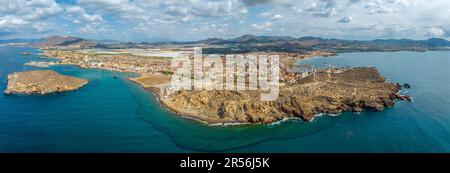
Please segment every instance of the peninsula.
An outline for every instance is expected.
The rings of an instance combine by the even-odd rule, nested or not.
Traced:
[[[268,124],[285,119],[294,118],[298,118],[306,121],[310,121],[318,114],[338,114],[345,111],[356,112],[360,112],[364,110],[373,111],[381,111],[387,107],[394,106],[396,100],[412,101],[409,96],[401,96],[398,93],[402,85],[386,82],[385,80],[374,67],[360,67],[362,68],[340,69],[333,68],[320,70],[313,76],[312,75],[301,79],[297,78],[292,82],[288,83],[284,82],[280,88],[280,94],[277,100],[273,101],[259,101],[260,91],[254,91],[182,91],[174,92],[167,88],[168,84],[155,83],[154,80],[148,80],[151,75],[134,79],[133,80],[145,87],[149,91],[156,93],[163,105],[173,111],[178,115],[202,121],[210,124],[235,123],[255,123]]]
[[[18,72],[8,75],[8,84],[7,89],[3,92],[6,94],[23,94],[27,95],[31,94],[44,95],[46,94],[63,92],[75,90],[87,84],[89,80],[74,77],[70,76],[62,75],[54,71],[50,70],[36,70],[32,71]]]
[[[73,37],[52,37],[42,42],[30,45],[42,49],[41,56],[59,59],[58,61],[46,62],[30,62],[25,65],[43,67],[61,64],[75,65],[84,68],[95,68],[121,72],[137,73],[139,77],[130,79],[157,96],[163,106],[177,115],[201,121],[209,124],[236,123],[254,123],[267,124],[285,119],[294,118],[310,121],[318,114],[338,114],[342,112],[381,111],[387,107],[394,106],[397,100],[411,101],[410,96],[403,96],[399,94],[402,87],[409,88],[410,84],[402,84],[388,82],[378,71],[375,67],[351,67],[339,68],[332,66],[321,69],[306,67],[306,72],[296,69],[300,61],[319,56],[327,57],[342,52],[365,51],[397,51],[404,50],[415,51],[444,49],[450,42],[444,40],[432,39],[423,41],[405,40],[389,40],[401,47],[388,45],[383,40],[369,41],[356,41],[334,40],[315,38],[300,38],[245,35],[231,40],[209,39],[201,41],[178,43],[115,43],[104,45],[91,40]],[[172,76],[178,69],[171,65],[172,58],[182,54],[193,59],[194,47],[202,47],[205,54],[216,54],[224,60],[226,54],[238,53],[244,55],[279,55],[279,97],[273,101],[261,101],[259,97],[263,91],[239,91],[173,90],[170,84]],[[67,91],[76,89],[86,84],[86,80],[60,76],[55,72],[46,71],[10,75],[8,88],[4,93],[37,93],[42,94]],[[396,44],[400,41],[405,44]]]
[[[198,120],[209,124],[226,123],[254,123],[267,124],[290,118],[297,118],[307,121],[313,120],[314,116],[322,113],[329,114],[338,114],[345,111],[360,112],[364,110],[373,111],[381,111],[387,107],[394,106],[396,100],[412,100],[407,96],[402,96],[398,94],[402,86],[399,84],[387,82],[375,67],[341,68],[332,67],[324,69],[316,69],[313,75],[305,75],[292,70],[295,62],[318,56],[334,56],[334,52],[320,51],[310,51],[305,53],[272,52],[280,55],[280,95],[276,101],[260,101],[260,91],[174,91],[170,89],[171,74],[176,70],[170,66],[170,58],[158,57],[145,57],[128,54],[126,50],[114,50],[122,53],[104,53],[94,54],[81,51],[53,50],[46,50],[43,54],[49,57],[54,57],[60,59],[60,64],[71,64],[86,68],[98,68],[116,71],[139,73],[140,77],[130,79],[156,95],[163,106],[181,116]],[[266,52],[251,52],[256,55],[269,54]]]

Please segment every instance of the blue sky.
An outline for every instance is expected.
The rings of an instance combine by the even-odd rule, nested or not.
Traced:
[[[155,41],[168,40],[185,41],[202,39],[214,37],[231,38],[246,34],[288,36],[298,37],[307,36],[319,36],[329,38],[356,39],[401,38],[422,39],[431,37],[448,38],[450,34],[450,1],[446,0],[221,0],[76,0],[0,0],[0,39],[23,38],[39,38],[54,35],[70,35],[94,39],[107,39],[127,41]]]

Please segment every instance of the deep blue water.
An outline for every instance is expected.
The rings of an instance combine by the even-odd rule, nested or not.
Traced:
[[[160,106],[153,96],[125,78],[135,75],[92,69],[83,69],[73,66],[55,66],[50,68],[64,74],[89,79],[91,83],[77,91],[46,96],[6,96],[0,93],[0,152],[193,152],[212,151],[235,152],[450,152],[450,52],[396,52],[394,53],[356,53],[342,54],[338,57],[318,58],[302,62],[322,66],[333,64],[340,66],[361,66],[374,65],[390,80],[403,83],[410,83],[412,87],[407,94],[413,96],[413,103],[403,102],[382,112],[364,112],[360,114],[344,113],[337,117],[321,116],[310,122],[288,121],[275,125],[209,126],[190,120],[177,117]],[[31,48],[0,47],[0,91],[6,88],[8,73],[40,68],[22,66],[27,62],[38,59],[38,56],[24,56],[19,53],[26,51],[39,52]],[[118,79],[111,77],[115,75],[120,77]]]

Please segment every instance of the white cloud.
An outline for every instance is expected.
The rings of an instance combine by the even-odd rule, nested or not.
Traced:
[[[25,2],[27,3],[21,2],[18,3],[25,3],[21,6],[23,7],[18,12],[18,14],[26,14],[22,17],[26,20],[33,20],[46,19],[57,16],[63,11],[61,7],[53,0],[32,0],[30,1]]]
[[[79,29],[79,32],[87,34],[101,34],[105,32],[110,32],[111,30],[106,28],[105,26],[101,26],[91,25],[89,24]]]
[[[202,0],[76,0],[72,3],[59,4],[52,0],[3,0],[0,9],[0,34],[15,32],[40,34],[47,31],[57,34],[57,30],[67,23],[69,26],[63,32],[81,33],[81,31],[92,33],[100,30],[114,29],[132,36],[133,32],[143,31],[152,37],[169,37],[174,40],[181,40],[185,39],[194,40],[209,37],[218,37],[237,36],[247,33],[256,32],[273,35],[303,36],[308,35],[332,38],[364,39],[385,38],[413,38],[420,39],[428,37],[438,37],[449,38],[449,31],[445,29],[450,27],[449,19],[450,13],[450,1],[446,0],[345,0]],[[123,34],[112,33],[113,37],[119,37]],[[228,23],[231,25],[226,27],[221,26]]]
[[[293,0],[242,0],[243,3],[249,6],[263,5],[267,5],[284,6],[291,6],[295,4],[295,1]]]
[[[55,24],[46,22],[38,22],[40,23],[35,23],[31,26],[35,29],[36,32],[47,32],[53,30],[55,29],[53,28],[56,28]]]
[[[336,1],[334,0],[319,0],[311,3],[309,5],[306,9],[306,11],[310,12],[313,16],[320,17],[329,17],[333,16],[337,13],[336,8]]]
[[[49,27],[44,27],[44,25],[41,21],[47,20],[58,16],[62,13],[62,8],[53,0],[29,0],[31,1],[23,0],[9,0],[1,3],[3,4],[0,7],[0,31],[13,31],[15,32],[19,30],[21,31],[34,32],[44,32]]]
[[[337,22],[342,23],[350,23],[353,19],[353,17],[351,16],[347,16],[345,17],[344,17],[338,20]]]
[[[187,22],[182,20],[188,18],[192,20],[196,18],[235,17],[237,17],[241,14],[246,14],[248,11],[239,0],[210,1],[208,0],[156,0],[152,1],[144,0],[111,0],[79,0],[77,4],[88,9],[99,11],[105,14],[114,14],[118,15],[122,18],[138,22],[144,21],[158,23],[164,23]]]
[[[272,23],[270,22],[266,22],[262,24],[257,25],[259,24],[252,24],[251,26],[255,31],[259,32],[268,31],[272,31]]]
[[[442,37],[446,35],[446,31],[443,28],[439,27],[431,27],[429,28],[428,28],[425,34],[426,37]]]
[[[103,20],[102,16],[101,16],[97,14],[89,15],[91,14],[86,13],[84,9],[80,7],[76,6],[67,6],[65,9],[68,15],[72,18],[73,18],[74,23],[79,23],[80,21],[81,20],[85,22],[92,23],[101,23]]]
[[[6,16],[0,17],[0,29],[3,28],[15,28],[21,26],[22,26],[28,23],[28,22],[23,20],[23,19],[8,15],[9,16]]]
[[[265,12],[258,14],[263,17],[269,17],[273,15],[273,13],[271,12]]]
[[[240,11],[241,14],[247,14],[248,13],[248,9],[246,8],[242,8]]]
[[[283,18],[283,15],[279,14],[276,14],[270,17],[271,20],[275,20]]]
[[[283,15],[279,14],[274,14],[273,12],[269,12],[268,10],[268,12],[264,12],[259,14],[259,16],[263,17],[268,18],[271,20],[277,20],[283,18]]]

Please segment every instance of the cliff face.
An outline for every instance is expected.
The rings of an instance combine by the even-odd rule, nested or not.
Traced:
[[[280,95],[276,101],[264,102],[260,100],[260,92],[255,91],[182,91],[173,93],[169,96],[162,99],[162,102],[170,109],[182,115],[202,120],[211,123],[269,123],[281,120],[284,118],[300,118],[307,121],[311,120],[315,114],[323,113],[332,114],[337,114],[344,111],[359,112],[364,110],[375,111],[380,111],[387,107],[395,105],[395,100],[411,100],[406,96],[401,96],[397,94],[401,87],[397,84],[389,83],[385,81],[375,68],[356,68],[335,73],[328,70],[317,72],[315,76],[310,76],[297,81],[296,83],[288,84],[280,87]]]
[[[19,72],[8,75],[8,85],[7,90],[4,91],[5,94],[37,94],[42,95],[46,94],[62,92],[75,90],[87,84],[88,80],[78,78],[69,76],[62,75],[54,71],[50,70],[36,70],[34,71]]]

